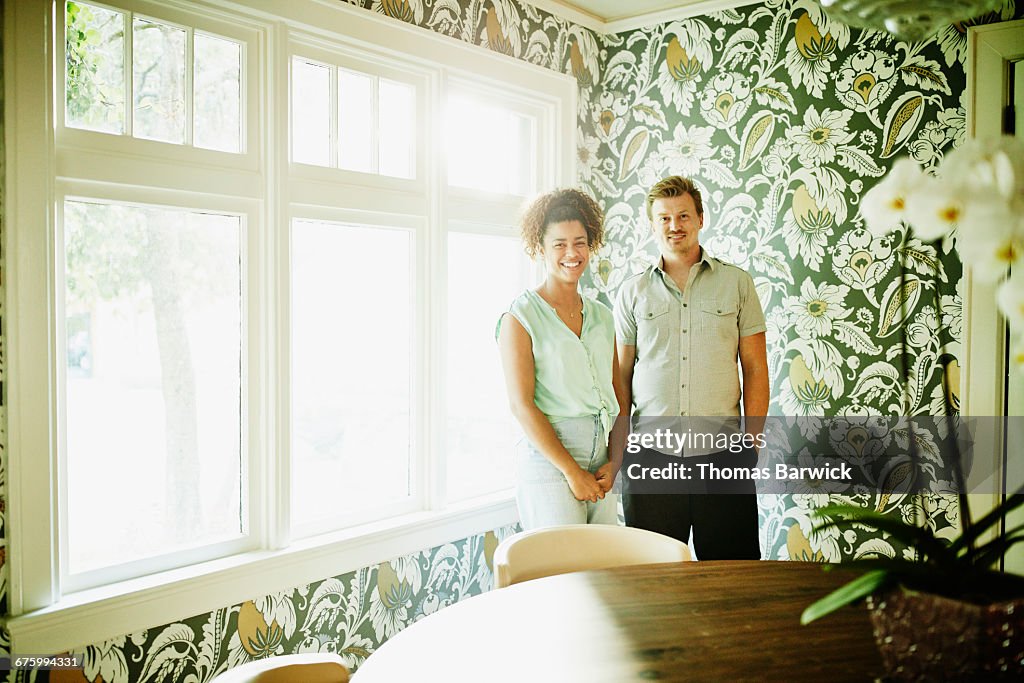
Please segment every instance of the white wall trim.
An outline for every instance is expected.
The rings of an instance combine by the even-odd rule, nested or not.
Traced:
[[[700,0],[673,8],[637,14],[626,12],[619,18],[605,18],[578,8],[570,3],[559,0],[524,0],[535,7],[565,19],[603,35],[615,34],[686,18],[704,15],[714,12],[755,4],[759,0]],[[630,5],[622,3],[624,8]]]
[[[728,9],[733,9],[755,3],[759,0],[704,0],[692,4],[672,9],[653,12],[607,22],[605,26],[605,33],[616,34],[682,19],[700,16]]]
[[[966,416],[998,416],[1009,414],[1005,386],[1007,376],[1006,349],[1007,323],[996,307],[995,298],[996,285],[976,281],[970,268],[965,267],[963,298],[964,315],[963,366],[961,373],[961,411]],[[987,137],[1001,134],[1003,109],[1006,99],[1006,64],[1024,58],[1024,43],[1021,39],[1024,20],[969,27],[966,67],[967,132],[970,137]],[[975,444],[974,453],[983,470],[992,472],[999,491],[1006,474],[1012,480],[1020,477],[1019,457],[1007,463],[1006,435],[984,434],[985,440]],[[1001,502],[1002,494],[973,494],[970,500],[973,518],[979,517]],[[1024,553],[1019,546],[1006,556],[1006,568],[1017,573],[1024,571]],[[1018,512],[1006,521],[1007,526],[1021,523],[1022,517]],[[992,534],[1002,533],[997,528]]]
[[[602,34],[607,33],[607,23],[603,18],[591,13],[582,10],[561,0],[523,0],[540,10],[545,11],[591,30]]]
[[[47,605],[57,594],[57,536],[50,520],[57,517],[57,479],[53,454],[56,435],[56,378],[53,372],[52,350],[56,345],[52,306],[53,292],[52,236],[54,221],[54,149],[52,88],[20,88],[20,83],[48,83],[53,54],[51,17],[46,0],[5,3],[4,31],[5,145],[6,188],[4,206],[6,311],[4,319],[8,413],[6,454],[8,478],[7,532],[10,610],[14,613]],[[24,552],[29,543],[37,550]]]
[[[977,281],[969,268],[965,268],[963,300],[964,304],[964,352],[961,387],[961,413],[972,416],[1003,416],[1005,404],[1003,381],[1006,375],[1005,344],[1006,323],[995,306],[995,286]],[[993,136],[1001,133],[1002,111],[1005,94],[1002,78],[1005,61],[1024,56],[1024,46],[1013,44],[1011,35],[1024,24],[1023,20],[969,28],[966,68],[967,134],[971,137]]]

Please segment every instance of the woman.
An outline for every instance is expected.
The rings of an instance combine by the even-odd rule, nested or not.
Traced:
[[[591,255],[603,242],[603,212],[594,200],[580,191],[569,189],[548,193],[531,202],[522,219],[522,236],[527,254],[543,260],[546,279],[537,287],[520,295],[499,321],[497,334],[511,410],[527,436],[517,462],[517,502],[523,529],[571,523],[617,523],[617,495],[610,494],[618,464],[609,461],[609,440],[613,421],[620,412],[625,413],[615,350],[613,314],[604,304],[581,296],[577,286]]]

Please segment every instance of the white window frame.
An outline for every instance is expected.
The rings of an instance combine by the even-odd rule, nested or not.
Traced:
[[[335,180],[342,178],[348,183],[362,182],[371,186],[400,187],[426,193],[427,160],[424,154],[425,139],[424,126],[420,127],[414,151],[412,179],[378,174],[377,170],[369,172],[355,171],[337,166],[338,160],[338,71],[347,71],[407,84],[415,88],[417,111],[425,111],[436,70],[398,62],[385,56],[370,61],[365,53],[343,44],[332,44],[315,36],[291,31],[289,35],[289,69],[294,57],[321,66],[331,67],[331,111],[330,123],[331,143],[331,166],[326,166],[290,161],[290,174],[311,179]],[[373,133],[373,151],[378,151],[379,137],[375,126]],[[378,95],[379,79],[374,86],[374,97]],[[377,167],[378,160],[374,158],[372,166]],[[377,113],[376,101],[373,112]],[[291,100],[289,95],[289,116]]]
[[[259,171],[260,145],[259,137],[261,108],[257,91],[248,89],[244,77],[240,90],[240,152],[226,152],[193,146],[194,97],[192,91],[194,66],[192,50],[186,50],[185,75],[186,130],[184,143],[170,143],[132,136],[133,122],[132,92],[133,78],[131,41],[125,37],[125,132],[120,134],[96,131],[66,125],[65,118],[66,109],[63,100],[57,102],[54,111],[58,151],[79,149],[102,155],[136,155],[144,157],[160,157],[172,162],[193,162],[207,166]],[[118,7],[108,3],[82,0],[86,4],[127,14],[126,32],[132,32],[132,20],[137,17],[183,29],[190,34],[198,33],[235,40],[242,45],[241,64],[243,74],[259,74],[259,49],[260,31],[254,26],[244,26],[219,16],[218,12],[206,11],[200,16],[171,5],[159,5],[143,0],[123,0]],[[58,28],[55,38],[64,41],[63,4],[58,2],[55,17]],[[56,64],[57,83],[65,82],[66,64],[60,60]],[[258,117],[254,126],[246,126],[249,112]],[[66,164],[74,162],[65,155],[62,161]],[[247,42],[258,49],[246,49]]]
[[[249,88],[243,88],[244,146],[241,155],[61,127],[64,101],[55,95],[63,83],[63,48],[63,1],[28,0],[4,4],[6,198],[4,203],[8,412],[8,531],[12,652],[59,652],[339,574],[517,521],[514,503],[507,492],[444,507],[443,430],[438,411],[444,411],[445,239],[450,221],[475,223],[491,234],[511,222],[523,199],[498,196],[476,205],[444,187],[445,170],[436,145],[441,133],[438,117],[423,117],[417,141],[417,177],[409,180],[289,163],[288,134],[290,52],[313,41],[386,63],[421,65],[422,97],[430,113],[439,111],[447,77],[528,94],[547,111],[540,144],[554,151],[552,166],[538,169],[537,188],[575,183],[576,85],[572,78],[343,4],[308,0],[239,0],[235,2],[125,0],[116,6],[232,37],[221,25],[230,23],[254,40],[244,54]],[[61,584],[59,568],[59,378],[62,365],[55,233],[58,203],[66,196],[98,197],[184,207],[220,205],[208,192],[214,179],[227,197],[223,210],[244,215],[250,241],[248,321],[249,418],[244,417],[249,447],[250,550],[73,593]],[[417,222],[417,257],[430,277],[419,284],[425,303],[416,324],[421,362],[414,400],[419,402],[418,511],[292,542],[288,530],[288,390],[287,273],[290,218],[331,218],[357,223]],[[143,180],[155,150],[173,162],[191,163],[188,173],[166,163],[160,185]],[[71,147],[106,153],[103,173],[89,173]]]
[[[408,498],[362,512],[343,514],[312,520],[303,524],[293,522],[281,531],[290,539],[304,539],[386,519],[412,514],[427,508],[426,491],[429,487],[424,470],[423,459],[418,452],[424,450],[426,436],[429,432],[425,386],[416,368],[428,366],[426,353],[430,295],[428,287],[416,287],[410,294],[411,302],[413,347],[410,357],[411,384],[410,389],[410,435],[411,439],[410,468],[410,489]],[[291,238],[294,220],[309,220],[385,230],[399,230],[410,235],[410,253],[413,271],[410,283],[415,284],[419,274],[426,274],[427,258],[426,221],[419,217],[398,215],[382,212],[370,214],[337,207],[304,207],[290,212],[288,223],[289,242]],[[290,287],[290,259],[282,265],[282,272],[288,274],[282,280],[282,286]],[[282,358],[291,359],[291,353],[285,353]],[[286,409],[290,410],[291,404],[289,399]],[[285,494],[290,496],[290,484]],[[290,323],[284,326],[290,331]],[[282,424],[291,424],[289,419]]]
[[[535,139],[531,155],[531,163],[535,174],[532,179],[535,193],[541,188],[551,186],[556,180],[537,163],[540,150],[549,148],[555,143],[551,136],[554,126],[549,112],[539,106],[529,94],[503,84],[491,84],[453,74],[446,81],[447,88],[456,94],[472,97],[477,96],[485,98],[488,104],[497,105],[527,116],[535,120],[537,124],[534,130]],[[449,186],[448,192],[454,208],[459,206],[459,200],[468,201],[473,205],[480,206],[479,199],[480,195],[488,197],[485,207],[492,205],[496,202],[517,202],[515,195],[477,190],[458,186]],[[488,215],[492,221],[497,220],[501,223],[507,223],[508,214],[504,214],[508,207],[500,207],[501,215],[493,211]],[[459,214],[458,218],[471,218]]]
[[[68,572],[68,535],[60,532],[67,528],[68,507],[59,503],[66,500],[68,485],[66,458],[66,404],[63,397],[65,385],[65,363],[56,363],[57,413],[57,434],[58,514],[56,535],[58,544],[57,563],[62,594],[108,585],[172,568],[184,567],[259,548],[262,525],[249,514],[250,502],[258,500],[255,485],[261,477],[257,470],[262,459],[245,456],[262,448],[263,441],[256,427],[258,420],[246,421],[246,416],[259,401],[258,382],[251,381],[259,372],[252,350],[259,347],[259,294],[252,290],[260,286],[257,268],[260,252],[259,233],[251,227],[262,223],[259,202],[218,196],[205,198],[201,206],[194,205],[195,196],[171,190],[154,188],[128,188],[85,180],[57,179],[55,208],[58,225],[62,225],[65,200],[121,205],[132,205],[180,211],[209,211],[240,217],[241,303],[249,303],[241,310],[241,364],[246,370],[241,379],[241,425],[240,455],[244,482],[251,484],[240,491],[243,525],[238,538],[185,549],[173,549],[168,553],[73,575]],[[54,320],[57,345],[56,358],[66,358],[66,338],[63,315]],[[64,310],[64,291],[63,274],[58,267],[54,290],[57,310]],[[63,263],[62,230],[55,230],[56,264]]]

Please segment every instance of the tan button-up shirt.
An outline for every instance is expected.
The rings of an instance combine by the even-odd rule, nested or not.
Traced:
[[[619,344],[636,346],[636,358],[632,379],[633,415],[645,417],[692,416],[740,416],[740,384],[737,359],[739,338],[766,331],[765,318],[750,275],[742,269],[714,258],[703,249],[701,259],[691,268],[685,289],[682,293],[673,280],[664,272],[662,259],[624,282],[617,293],[615,311],[616,336]]]

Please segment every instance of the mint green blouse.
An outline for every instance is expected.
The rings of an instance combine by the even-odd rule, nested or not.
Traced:
[[[583,330],[579,338],[564,324],[553,308],[536,291],[528,290],[513,301],[508,312],[520,322],[531,337],[535,369],[535,403],[552,423],[587,416],[600,416],[605,435],[610,429],[612,421],[618,414],[618,405],[612,385],[612,373],[615,338],[613,313],[606,305],[583,296]],[[500,332],[501,318],[495,336]]]

